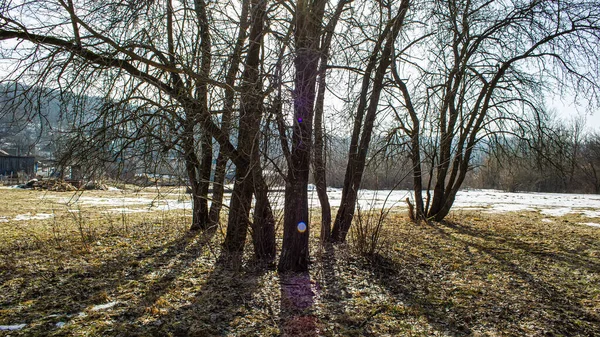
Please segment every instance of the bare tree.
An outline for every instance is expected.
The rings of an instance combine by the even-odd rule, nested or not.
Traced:
[[[362,80],[362,85],[352,135],[340,208],[338,211],[332,232],[332,240],[339,242],[345,241],[353,217],[359,189],[361,183],[376,117],[379,110],[379,101],[384,86],[384,82],[388,69],[392,62],[392,58],[395,42],[404,24],[406,15],[409,8],[409,1],[405,0],[400,3],[395,15],[388,21],[374,46]],[[392,13],[391,4],[387,9]]]
[[[263,113],[263,102],[262,83],[260,79],[260,54],[264,33],[264,25],[266,14],[266,1],[252,0],[251,7],[251,25],[249,37],[250,45],[246,56],[245,69],[243,73],[240,106],[240,126],[238,136],[238,149],[240,154],[244,159],[243,165],[236,165],[236,177],[228,220],[227,235],[225,241],[226,251],[239,253],[243,251],[249,220],[249,215],[253,194],[256,194],[257,202],[253,226],[253,236],[255,253],[258,258],[271,259],[275,257],[275,243],[274,220],[267,197],[267,189],[262,177],[259,154],[259,133],[260,123]]]
[[[331,209],[327,192],[326,167],[325,139],[324,116],[324,107],[326,88],[326,78],[331,46],[332,41],[336,26],[345,6],[353,0],[339,0],[334,13],[323,30],[320,46],[320,55],[318,75],[318,86],[314,112],[314,130],[315,134],[314,145],[314,179],[321,207],[322,220],[321,221],[321,242],[328,242],[331,234]]]
[[[598,59],[590,57],[592,46],[598,44],[600,10],[593,1],[554,2],[550,1],[501,1],[495,2],[450,0],[433,2],[425,19],[429,24],[422,35],[427,36],[416,52],[426,54],[426,63],[399,57],[395,69],[394,78],[405,113],[397,119],[403,134],[411,140],[416,211],[421,218],[441,220],[447,215],[470,167],[470,161],[477,143],[491,134],[511,130],[511,125],[522,123],[529,110],[539,114],[544,91],[554,85],[565,87],[573,85],[597,102]],[[423,158],[426,142],[434,142],[434,151],[430,157]],[[426,160],[431,170],[430,181],[424,182],[423,165]],[[426,202],[422,196],[422,189],[427,190]]]
[[[589,135],[585,141],[580,162],[580,166],[583,173],[585,183],[591,186],[593,193],[600,194],[600,135],[594,133]]]
[[[239,24],[220,4],[211,3],[212,10],[207,10],[207,3],[202,0],[188,1],[164,1],[136,4],[126,1],[113,1],[106,3],[82,3],[58,1],[27,1],[17,4],[5,3],[0,14],[0,41],[12,40],[23,41],[21,49],[3,48],[3,53],[27,66],[15,68],[6,78],[13,81],[26,80],[31,77],[41,85],[45,85],[58,91],[70,90],[74,95],[93,92],[106,96],[108,102],[117,102],[141,107],[152,106],[149,125],[160,125],[168,128],[163,133],[172,135],[159,143],[166,148],[179,147],[183,153],[194,200],[194,217],[192,228],[206,228],[208,221],[207,195],[213,149],[211,136],[217,141],[221,152],[230,158],[237,167],[249,166],[250,157],[240,151],[230,141],[226,123],[224,131],[218,125],[209,106],[219,106],[219,93],[225,91],[228,99],[232,97],[231,89],[238,91],[232,84],[236,71],[223,82],[220,78],[221,70],[213,66],[219,61],[234,63],[237,56],[231,55],[229,48],[231,40],[227,34],[229,27],[238,28]],[[129,122],[142,123],[138,115],[120,115],[120,120],[105,114],[96,119],[101,125],[106,121],[104,129],[99,129],[100,134],[108,127],[122,127],[125,133],[137,134]],[[38,19],[43,16],[56,18],[51,22],[42,22]],[[111,103],[112,108],[104,111],[118,111],[118,104]],[[226,108],[230,111],[232,106],[229,101]],[[221,21],[210,16],[220,16]],[[245,218],[239,225],[247,223]]]
[[[234,112],[235,98],[235,92],[234,88],[241,63],[242,50],[245,45],[249,23],[248,19],[249,5],[249,1],[243,1],[240,16],[240,23],[236,42],[232,53],[228,62],[229,66],[225,80],[226,87],[224,95],[223,110],[221,118],[221,128],[225,133],[229,133]],[[209,220],[212,226],[216,226],[219,222],[223,202],[224,186],[224,182],[228,158],[223,151],[219,151],[216,161],[213,185],[213,194],[211,206],[209,214]]]
[[[319,41],[321,34],[321,28],[326,2],[325,0],[312,1],[298,0],[294,9],[294,48],[295,56],[294,61],[295,69],[294,92],[293,96],[294,104],[294,118],[285,194],[284,219],[284,233],[282,250],[278,268],[280,272],[294,271],[299,272],[308,270],[309,255],[308,240],[310,231],[308,215],[309,211],[307,190],[311,157],[313,123],[316,81],[318,72],[319,52]]]

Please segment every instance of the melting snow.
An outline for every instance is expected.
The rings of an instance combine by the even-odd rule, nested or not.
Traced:
[[[139,197],[138,198],[117,196],[112,198],[108,197],[101,197],[82,196],[73,199],[69,198],[58,198],[58,203],[68,204],[72,206],[82,206],[111,207],[113,208],[107,209],[108,212],[129,213],[135,213],[155,211],[167,211],[181,209],[191,209],[191,202],[188,200],[162,199],[158,199]],[[144,208],[133,208],[132,206],[142,207]]]
[[[35,215],[31,215],[31,213],[26,213],[28,214],[22,214],[18,215],[13,218],[14,221],[35,220],[43,220],[52,218],[55,215],[51,214],[39,213]]]
[[[600,210],[593,211],[589,210],[582,210],[581,213],[587,217],[591,217],[592,218],[597,217],[595,218],[600,217]]]
[[[581,223],[579,224],[595,227],[600,227],[600,224],[598,223],[593,223],[590,222],[586,223]]]
[[[580,213],[590,217],[600,217],[600,196],[588,194],[529,193],[512,193],[495,190],[464,190],[457,193],[453,209],[479,209],[491,212],[530,211],[539,211],[543,214],[551,216],[561,216],[571,213]],[[406,190],[389,191],[383,190],[360,190],[359,195],[359,204],[362,209],[398,206],[406,207],[405,198],[413,199],[412,191]],[[341,196],[341,189],[329,188],[328,193],[332,207],[340,206]],[[320,207],[316,192],[309,193],[309,201],[312,207]],[[283,194],[277,193],[278,207],[283,207]],[[422,197],[426,198],[425,192]]]
[[[111,198],[105,197],[99,197],[81,196],[77,198],[59,198],[58,201],[65,204],[85,205],[104,206],[110,207],[111,206],[122,206],[145,205],[151,205],[154,200],[147,198],[118,197]]]
[[[484,210],[490,212],[535,211],[539,210],[543,214],[551,216],[560,216],[572,213],[581,213],[589,217],[600,217],[600,196],[591,194],[532,193],[512,193],[494,190],[464,190],[457,193],[454,205],[454,209]],[[359,195],[359,204],[362,209],[398,206],[406,207],[405,198],[413,199],[412,191],[404,190],[393,191],[379,190],[360,190]],[[340,205],[342,190],[335,188],[328,188],[328,194],[332,208]],[[309,201],[312,207],[320,207],[316,192],[309,192]],[[283,193],[273,193],[274,199],[278,201],[275,207],[283,208]],[[423,198],[428,196],[423,192]]]
[[[562,208],[547,209],[543,209],[540,213],[545,215],[554,216],[556,217],[563,216],[572,212],[573,210],[572,208],[568,207],[560,207]]]
[[[113,301],[105,304],[97,305],[94,306],[89,310],[93,311],[97,311],[106,309],[110,308],[114,306],[118,303],[117,301]]]
[[[110,208],[112,209],[108,209],[107,212],[126,213],[126,214],[133,213],[140,213],[149,212],[149,210],[147,209],[141,209],[123,208]]]
[[[26,325],[27,324],[18,324],[14,325],[0,325],[0,331],[10,331],[19,330],[23,329]]]
[[[457,193],[453,209],[481,210],[488,212],[538,211],[542,214],[550,216],[561,216],[571,213],[579,213],[589,217],[600,217],[600,195],[539,193],[512,193],[495,190],[464,190]],[[143,197],[124,197],[119,194],[114,197],[103,197],[81,196],[73,199],[67,198],[58,198],[59,202],[67,204],[107,207],[107,212],[131,213],[157,211],[168,211],[182,209],[191,209],[191,203],[188,196],[182,199],[171,199]],[[362,210],[395,207],[406,207],[405,198],[413,199],[413,192],[409,190],[360,190],[358,204]],[[273,208],[278,209],[284,208],[284,193],[280,191],[269,193]],[[341,199],[342,190],[338,188],[328,188],[331,207],[339,207]],[[310,207],[317,209],[320,205],[316,191],[312,186],[308,193]],[[39,215],[35,216],[50,217],[53,215]],[[427,196],[425,192],[423,196],[426,200]],[[231,195],[225,195],[227,199]]]

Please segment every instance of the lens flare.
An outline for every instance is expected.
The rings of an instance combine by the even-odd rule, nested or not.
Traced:
[[[300,117],[297,119],[298,123],[302,123],[303,122],[303,118]]]
[[[305,222],[299,222],[297,226],[297,229],[299,233],[303,233],[307,230],[307,226]]]

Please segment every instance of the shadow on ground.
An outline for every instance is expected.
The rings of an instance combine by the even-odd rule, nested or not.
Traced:
[[[435,335],[458,336],[484,335],[523,336],[600,336],[599,241],[581,234],[551,230],[542,235],[535,232],[537,227],[515,229],[509,226],[483,225],[461,221],[417,225],[402,223],[394,225],[387,234],[390,244],[379,254],[366,257],[358,255],[349,246],[313,245],[314,262],[309,273],[279,276],[270,265],[248,260],[248,256],[222,256],[219,249],[221,237],[211,232],[195,235],[180,233],[167,242],[146,249],[114,248],[111,257],[93,256],[79,260],[80,265],[54,269],[39,262],[40,273],[16,271],[12,274],[2,274],[2,291],[11,293],[0,304],[0,325],[26,323],[26,329],[11,332],[12,336],[48,335],[159,336],[424,336]],[[106,308],[94,309],[101,304],[111,304]]]
[[[451,222],[429,224],[420,231],[430,233],[418,239],[421,252],[411,249],[386,255],[376,255],[369,258],[365,268],[372,270],[374,279],[389,291],[402,310],[391,308],[397,318],[412,316],[426,321],[433,331],[460,336],[484,334],[499,335],[543,335],[595,336],[600,334],[600,316],[598,311],[586,310],[581,303],[597,297],[598,289],[587,289],[584,281],[578,290],[572,288],[578,284],[574,278],[598,277],[600,270],[597,263],[551,245],[535,242],[526,243],[506,236],[499,237],[497,232]],[[426,237],[430,242],[420,241]]]

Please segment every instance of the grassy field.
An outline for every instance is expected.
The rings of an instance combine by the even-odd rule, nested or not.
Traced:
[[[587,220],[579,215],[548,219],[537,212],[496,214],[456,211],[443,223],[417,224],[409,223],[403,211],[393,212],[386,218],[379,253],[367,256],[358,254],[356,244],[320,248],[315,237],[312,241],[311,274],[280,276],[271,268],[251,260],[251,249],[238,263],[224,263],[220,251],[224,227],[213,233],[190,235],[187,231],[190,210],[156,211],[128,213],[124,207],[67,203],[75,194],[5,189],[0,189],[0,326],[26,325],[19,330],[0,331],[3,336],[345,336],[600,336],[600,229],[578,224]],[[156,198],[156,190],[140,191],[84,192],[86,197]],[[162,198],[181,199],[186,195],[171,193]]]

